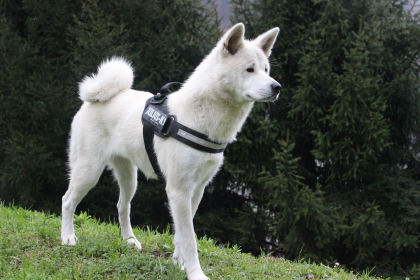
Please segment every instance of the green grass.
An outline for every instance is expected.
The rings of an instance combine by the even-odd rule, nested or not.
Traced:
[[[161,234],[151,230],[134,229],[134,233],[141,242],[143,247],[143,251],[138,251],[123,242],[118,224],[100,222],[90,217],[85,213],[75,216],[75,228],[79,243],[74,247],[61,245],[60,238],[60,217],[14,207],[6,207],[0,203],[0,279],[156,279],[186,279],[186,273],[172,264],[172,254],[174,249],[172,244],[173,236],[167,231]],[[213,279],[378,279],[369,276],[369,272],[361,274],[345,271],[344,269],[312,264],[307,262],[293,262],[268,256],[263,256],[256,258],[249,254],[241,253],[239,248],[235,246],[228,248],[216,245],[214,241],[208,238],[203,238],[198,241],[199,253],[202,267],[206,275]]]

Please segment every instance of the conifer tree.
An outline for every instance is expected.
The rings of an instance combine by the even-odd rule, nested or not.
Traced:
[[[286,130],[290,129],[290,141],[296,145],[291,152],[294,158],[301,158],[297,163],[297,174],[302,177],[299,188],[309,187],[322,212],[317,213],[318,218],[304,219],[313,222],[321,229],[328,223],[331,227],[332,236],[324,235],[308,223],[300,223],[309,233],[327,241],[323,245],[287,228],[288,220],[300,212],[290,204],[291,198],[286,191],[276,198],[272,197],[275,189],[285,187],[284,175],[270,175],[284,172],[285,164],[277,152],[270,156],[267,152],[273,147],[280,152],[283,146],[272,141],[262,146],[256,145],[255,159],[262,155],[253,165],[264,162],[276,155],[277,166],[267,163],[259,184],[255,184],[258,172],[251,172],[244,175],[227,175],[226,180],[241,186],[250,198],[246,202],[255,209],[270,209],[269,213],[275,217],[273,225],[263,228],[268,231],[272,228],[279,239],[272,245],[291,258],[301,256],[325,262],[336,260],[343,264],[357,268],[376,267],[375,272],[384,275],[410,275],[418,278],[419,242],[419,198],[418,163],[419,125],[419,34],[418,15],[408,12],[403,1],[266,1],[239,1],[234,1],[235,13],[234,21],[245,21],[248,34],[256,35],[273,26],[282,28],[272,55],[272,74],[283,86],[279,104],[257,107],[239,138],[237,150],[244,149],[243,139],[252,139],[253,143],[262,143],[260,131],[266,123],[275,123],[280,126],[273,130],[276,137],[266,139],[286,139]],[[237,170],[248,170],[243,158],[235,162]],[[282,213],[282,208],[276,208],[272,205],[288,205],[290,213]],[[272,191],[271,196],[260,191],[264,185]],[[286,225],[286,232],[276,232],[282,224]],[[262,214],[259,222],[269,221],[269,217]],[[300,184],[293,184],[286,189],[291,192]],[[296,238],[287,239],[287,234],[293,234]],[[266,116],[263,123],[260,114]],[[296,200],[301,197],[295,193]],[[228,149],[227,159],[231,155]]]
[[[339,237],[339,229],[338,224],[341,222],[335,209],[325,201],[325,196],[319,183],[315,189],[312,189],[302,183],[303,177],[298,174],[298,162],[300,158],[294,158],[292,152],[295,146],[289,139],[288,133],[286,140],[278,140],[281,151],[274,151],[273,161],[276,162],[275,174],[273,176],[270,171],[265,171],[260,174],[260,183],[262,183],[267,193],[271,198],[267,204],[269,212],[273,214],[273,218],[270,230],[273,233],[272,238],[276,238],[279,243],[281,252],[296,256],[300,254],[312,260],[318,260],[331,253],[333,242]]]
[[[0,199],[33,209],[59,212],[61,208],[61,199],[67,188],[67,145],[72,118],[82,104],[78,97],[78,83],[84,76],[96,71],[97,66],[104,60],[114,55],[124,56],[134,64],[135,76],[134,89],[156,92],[167,82],[184,80],[214,44],[219,34],[218,20],[213,10],[198,0],[179,1],[167,0],[151,1],[87,0],[69,1],[12,0],[3,2],[0,6],[1,21],[0,30],[1,41],[0,48],[0,134],[1,138],[0,153]],[[150,183],[139,175],[139,187],[143,191],[137,192],[131,213],[133,224],[164,230],[171,221],[168,210],[165,206],[166,196],[162,182]],[[115,207],[118,197],[118,188],[107,170],[98,184],[79,205],[77,211],[89,210],[91,214],[103,219],[117,218]]]

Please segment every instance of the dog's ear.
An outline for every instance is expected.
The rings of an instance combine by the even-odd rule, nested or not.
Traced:
[[[243,47],[244,41],[244,35],[245,29],[243,24],[242,23],[238,23],[228,30],[222,38],[219,43],[220,46],[224,52],[227,52],[233,55],[242,47]]]
[[[253,42],[259,47],[260,47],[268,58],[271,54],[271,50],[276,40],[278,34],[280,30],[278,27],[275,27],[257,37]]]

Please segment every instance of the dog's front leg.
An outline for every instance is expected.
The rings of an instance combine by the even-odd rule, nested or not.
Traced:
[[[193,225],[193,212],[191,200],[192,198],[192,191],[188,188],[184,188],[172,185],[169,182],[166,189],[169,200],[170,207],[172,215],[174,221],[175,233],[174,243],[175,247],[174,258],[174,263],[179,265],[185,267],[187,274],[189,280],[206,280],[208,279],[203,272],[200,265],[198,256],[197,247]]]

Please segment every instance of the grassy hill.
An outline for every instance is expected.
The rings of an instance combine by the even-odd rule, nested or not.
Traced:
[[[180,270],[172,264],[172,253],[174,249],[172,243],[173,236],[167,231],[161,234],[151,230],[135,228],[134,232],[143,245],[143,251],[138,251],[130,247],[122,240],[118,224],[111,222],[100,222],[83,213],[75,217],[75,227],[79,242],[75,247],[62,246],[60,242],[60,217],[13,207],[6,207],[0,203],[0,279],[154,279],[186,279],[186,272]],[[293,262],[268,256],[263,256],[256,258],[248,254],[241,253],[239,248],[235,246],[227,248],[223,246],[216,245],[214,241],[208,238],[203,238],[198,241],[199,254],[203,270],[211,279],[378,279],[369,277],[369,273],[358,274],[346,271],[340,267],[332,268],[322,265],[316,265],[305,262]]]

